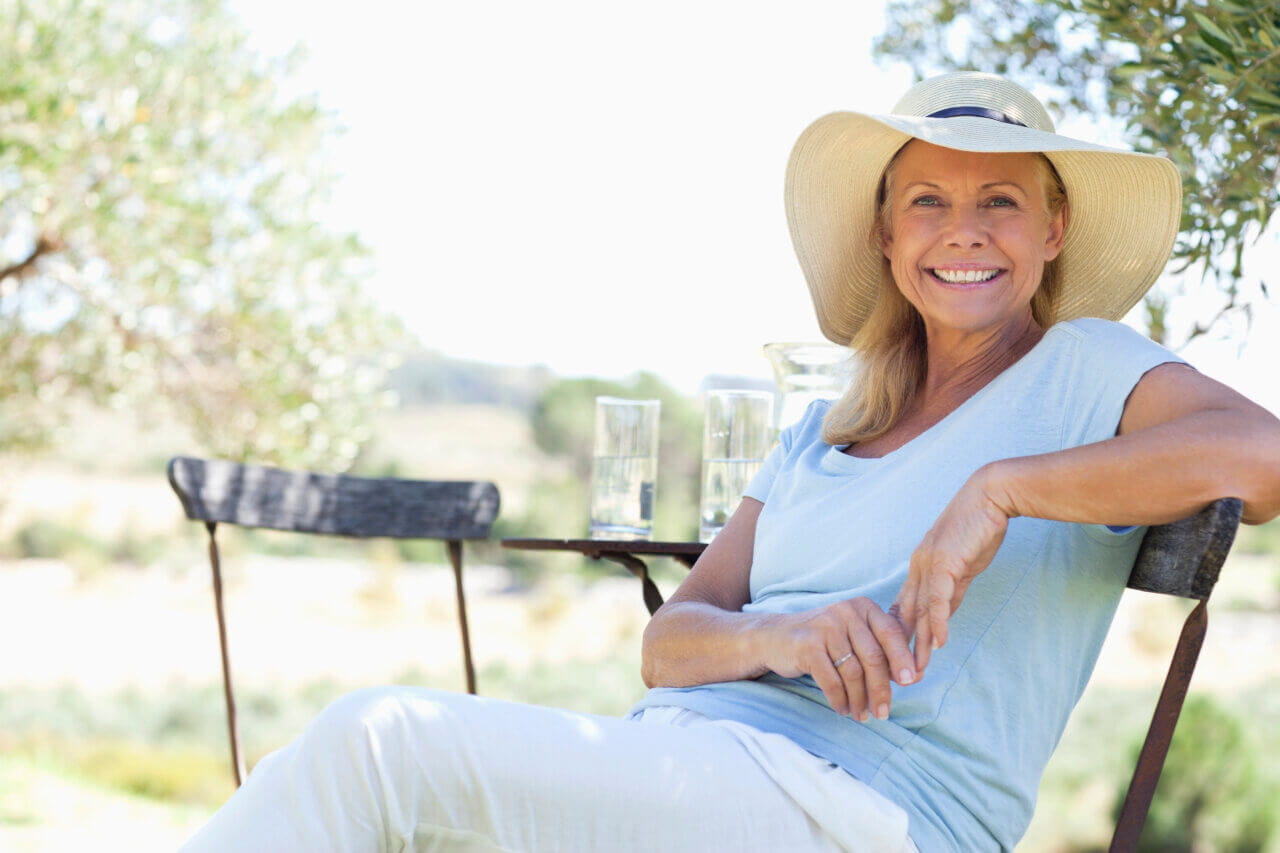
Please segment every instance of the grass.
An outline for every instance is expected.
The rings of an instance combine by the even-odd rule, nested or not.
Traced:
[[[89,697],[72,690],[27,690],[5,692],[0,708],[0,826],[18,827],[39,819],[38,808],[23,801],[24,774],[49,773],[88,788],[123,793],[172,806],[207,811],[217,807],[231,791],[220,689],[215,686],[144,694],[128,690],[104,697]],[[1149,722],[1153,699],[1150,690],[1091,690],[1078,709],[1044,779],[1035,823],[1020,851],[1100,850],[1111,831],[1109,808],[1133,768],[1129,751]],[[478,677],[485,695],[609,714],[623,713],[641,690],[631,661],[620,656],[602,662],[532,667],[521,672],[498,666],[484,668]],[[320,681],[286,694],[257,690],[242,691],[240,706],[250,764],[291,737],[324,705],[353,686]],[[1280,754],[1280,684],[1267,684],[1232,697],[1218,697],[1219,708],[1248,723],[1251,749],[1261,756]],[[1280,770],[1263,762],[1258,785],[1280,785]],[[410,671],[399,682],[423,684],[428,679]],[[443,677],[426,686],[457,688]]]
[[[7,690],[0,694],[0,755],[81,783],[167,802],[216,808],[231,792],[224,703],[220,684],[197,688],[181,687],[147,693],[128,689],[95,697],[73,688]],[[562,665],[538,664],[521,671],[500,664],[481,668],[476,677],[485,696],[568,708],[588,713],[617,715],[625,712],[643,690],[632,655],[626,653],[596,662],[571,661]],[[238,690],[237,704],[243,748],[250,767],[266,753],[286,743],[330,702],[358,685],[321,680],[287,693],[262,688]],[[459,672],[432,676],[408,670],[394,682],[457,691],[462,680]],[[0,823],[10,799],[0,787]]]

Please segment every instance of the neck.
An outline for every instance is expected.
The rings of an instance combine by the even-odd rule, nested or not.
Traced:
[[[1033,348],[1044,334],[1029,313],[1024,320],[995,329],[974,333],[927,330],[927,373],[919,398],[922,408],[937,402],[963,401],[988,383]]]

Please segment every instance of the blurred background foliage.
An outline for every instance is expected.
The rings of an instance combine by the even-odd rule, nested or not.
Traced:
[[[918,78],[942,71],[968,69],[1004,74],[1044,95],[1060,117],[1081,114],[1119,122],[1135,149],[1168,157],[1177,164],[1183,180],[1183,214],[1171,272],[1189,272],[1195,288],[1209,282],[1223,294],[1217,311],[1196,314],[1186,328],[1170,329],[1169,301],[1179,295],[1179,279],[1167,279],[1147,297],[1149,335],[1162,343],[1177,343],[1206,331],[1222,316],[1238,312],[1247,318],[1252,300],[1267,296],[1266,270],[1247,275],[1244,250],[1266,230],[1278,201],[1277,182],[1280,177],[1280,3],[1272,0],[954,0],[891,0],[886,11],[887,28],[874,44],[880,58],[909,64]]]
[[[267,62],[246,47],[244,33],[218,0],[0,0],[0,217],[0,450],[44,445],[76,399],[136,411],[145,421],[168,415],[186,425],[203,448],[220,456],[343,471],[355,459],[373,411],[385,398],[385,375],[402,334],[399,323],[376,309],[360,289],[367,273],[366,251],[354,235],[331,232],[320,223],[331,181],[323,155],[338,125],[312,98],[287,95],[290,62]]]
[[[1264,851],[1272,839],[1280,843],[1277,829],[1280,825],[1280,781],[1260,761],[1258,732],[1248,719],[1205,695],[1191,695],[1184,707],[1138,848],[1145,853],[1182,850]],[[1123,800],[1123,792],[1117,795],[1112,817],[1118,817]],[[1136,740],[1129,754],[1135,764],[1141,743]]]

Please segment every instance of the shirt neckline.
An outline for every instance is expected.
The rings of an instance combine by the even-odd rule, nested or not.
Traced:
[[[827,458],[829,462],[841,466],[847,471],[864,470],[892,461],[952,422],[963,412],[990,394],[992,390],[1025,365],[1031,363],[1048,339],[1061,324],[1054,324],[1044,333],[1039,341],[1019,359],[1005,369],[949,413],[931,426],[899,447],[879,457],[862,457],[849,455],[843,452],[850,444],[832,445],[828,447]]]

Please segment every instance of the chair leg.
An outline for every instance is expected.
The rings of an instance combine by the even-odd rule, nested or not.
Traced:
[[[231,676],[223,600],[223,592],[219,554],[215,538],[216,522],[205,522],[210,538],[209,551],[212,573],[213,589],[220,646],[226,708],[234,779],[238,788],[242,783],[245,771],[239,745],[237,717]]]
[[[460,628],[466,686],[468,694],[476,694],[477,688],[470,643],[462,576],[462,540],[447,540],[448,552],[454,575],[457,607]]]
[[[1124,802],[1110,848],[1111,853],[1125,853],[1136,849],[1182,707],[1207,628],[1206,602],[1201,600],[1187,617],[1182,631]]]

